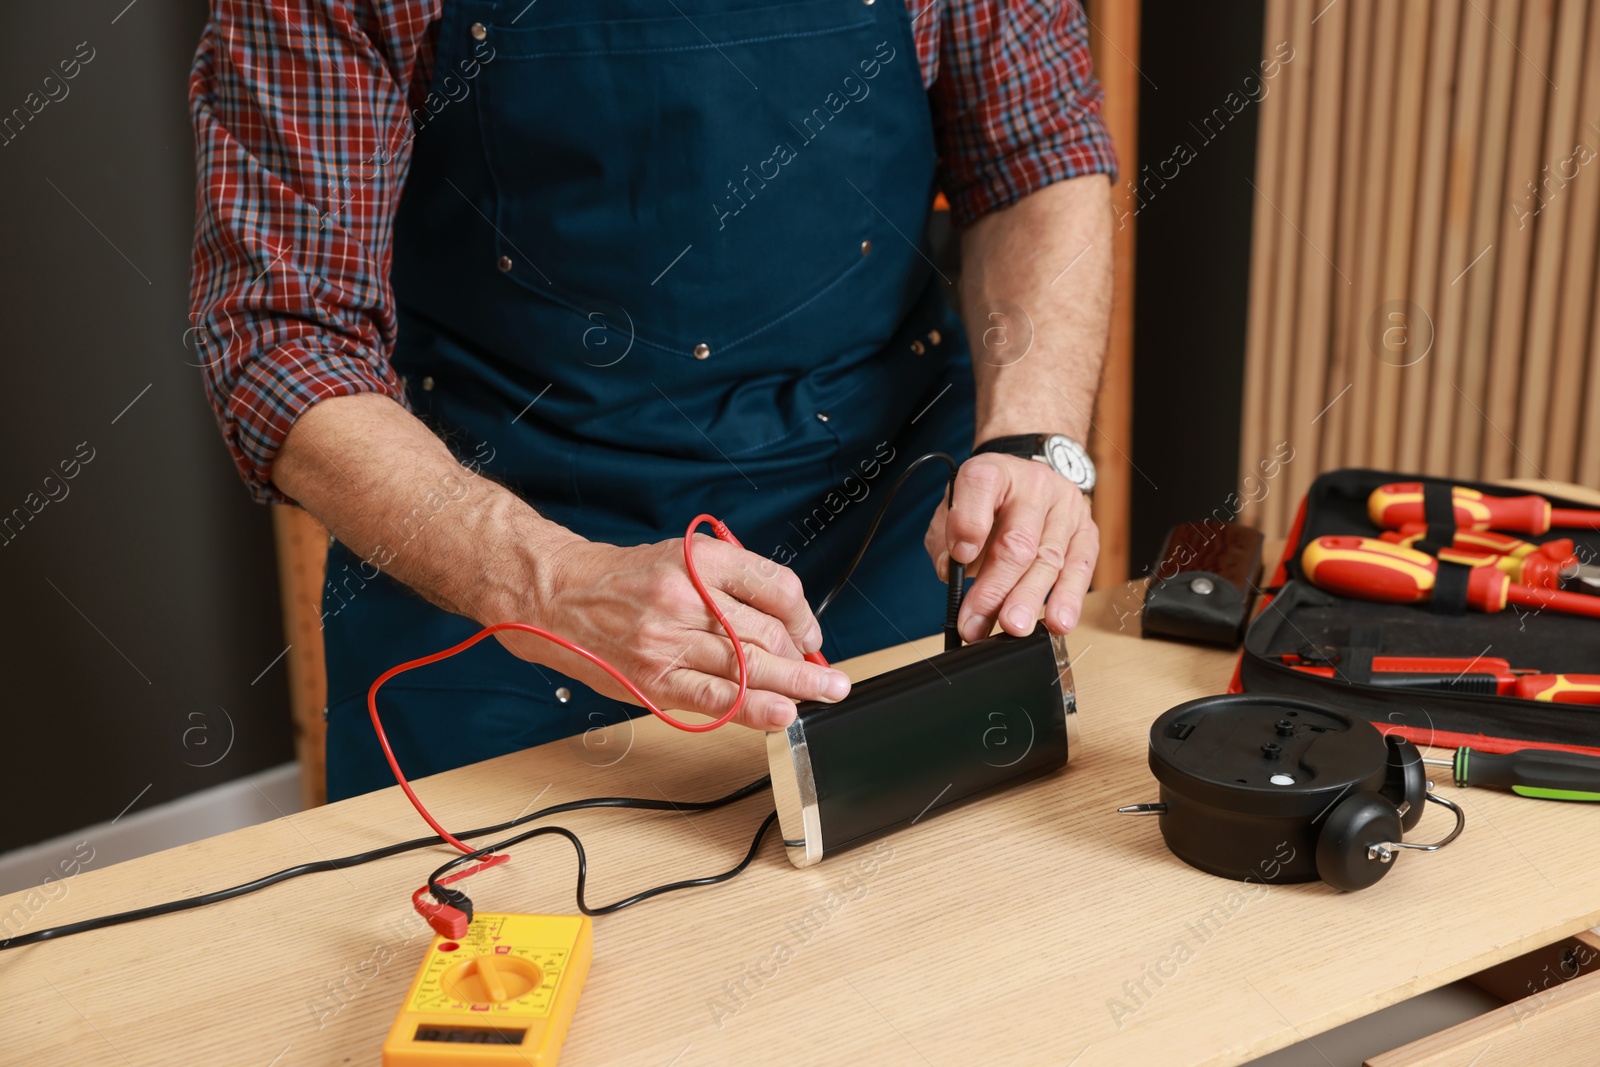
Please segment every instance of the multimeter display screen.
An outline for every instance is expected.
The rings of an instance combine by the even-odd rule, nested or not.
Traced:
[[[413,1040],[435,1042],[484,1045],[520,1045],[526,1032],[524,1029],[500,1029],[485,1027],[462,1027],[418,1026]]]

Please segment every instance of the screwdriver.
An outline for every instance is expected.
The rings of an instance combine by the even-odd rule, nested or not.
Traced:
[[[1371,676],[1367,684],[1383,687],[1428,689],[1485,695],[1515,695],[1518,678],[1524,675],[1535,675],[1533,670],[1513,668],[1506,659],[1487,657],[1440,657],[1374,656],[1371,661]],[[1327,678],[1343,678],[1335,664],[1311,662],[1297,653],[1282,655],[1282,662],[1300,672]]]
[[[1600,675],[1572,674],[1542,674],[1528,668],[1514,668],[1504,658],[1484,657],[1437,657],[1375,656],[1371,659],[1369,684],[1380,687],[1409,688],[1482,695],[1512,696],[1535,701],[1570,704],[1600,705]],[[1300,672],[1327,678],[1342,678],[1335,663],[1312,661],[1297,653],[1287,653],[1280,658],[1283,663]]]
[[[1387,603],[1419,603],[1432,599],[1439,562],[1424,552],[1372,538],[1332,535],[1315,539],[1302,553],[1301,566],[1306,578],[1318,587],[1340,595]],[[1574,593],[1516,584],[1498,568],[1471,567],[1466,592],[1468,606],[1483,612],[1498,612],[1510,604],[1550,609],[1558,612],[1600,618],[1600,598]]]
[[[1564,527],[1600,530],[1600,510],[1554,508],[1546,498],[1536,495],[1505,497],[1486,494],[1456,485],[1451,491],[1455,520],[1458,527],[1476,530],[1496,530],[1542,534],[1554,527]],[[1384,485],[1368,496],[1369,516],[1376,526],[1396,530],[1408,523],[1426,523],[1422,483],[1409,482]]]
[[[1546,588],[1561,588],[1573,579],[1589,587],[1600,588],[1600,567],[1580,563],[1573,540],[1564,538],[1540,544],[1520,540],[1509,535],[1492,531],[1457,530],[1450,544],[1439,550],[1437,557],[1471,565],[1493,564],[1508,574],[1514,581]],[[1427,525],[1407,523],[1398,531],[1386,531],[1379,536],[1381,540],[1410,548],[1427,539]]]
[[[1600,705],[1600,675],[1584,674],[1525,674],[1516,678],[1511,693],[1520,698],[1543,702],[1571,704]]]
[[[1555,539],[1541,543],[1523,540],[1498,531],[1463,529],[1453,530],[1450,547],[1494,553],[1519,558],[1536,553],[1543,554],[1565,565],[1577,563],[1575,542],[1569,538]],[[1429,529],[1424,522],[1409,522],[1401,525],[1398,530],[1385,531],[1381,538],[1411,548],[1416,541],[1428,539]]]
[[[1505,754],[1494,754],[1466,747],[1456,748],[1453,760],[1424,758],[1424,764],[1451,768],[1456,786],[1500,786],[1522,796],[1547,799],[1600,802],[1600,757],[1551,750],[1523,749]]]

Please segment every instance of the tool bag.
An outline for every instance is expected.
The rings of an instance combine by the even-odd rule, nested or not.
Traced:
[[[1230,690],[1279,694],[1321,702],[1364,717],[1382,729],[1392,725],[1417,742],[1505,751],[1521,747],[1550,747],[1600,755],[1600,706],[1556,703],[1481,693],[1372,685],[1373,656],[1495,658],[1543,673],[1600,674],[1600,619],[1512,605],[1500,612],[1486,613],[1465,607],[1466,565],[1441,561],[1433,603],[1389,604],[1349,598],[1325,592],[1306,580],[1298,563],[1305,546],[1320,536],[1337,534],[1376,538],[1382,532],[1368,516],[1368,497],[1378,487],[1395,482],[1422,482],[1429,539],[1413,547],[1436,554],[1440,545],[1449,546],[1454,523],[1450,487],[1461,486],[1500,496],[1526,496],[1528,491],[1487,484],[1365,469],[1343,469],[1319,475],[1302,501],[1283,556],[1263,588],[1263,606],[1246,631],[1242,655]],[[1564,537],[1573,539],[1580,562],[1600,560],[1600,531],[1564,528],[1542,534],[1512,533],[1516,538],[1538,543]],[[1309,653],[1334,660],[1334,677],[1323,677],[1285,664],[1284,655]],[[1543,494],[1555,507],[1591,507],[1583,502]]]

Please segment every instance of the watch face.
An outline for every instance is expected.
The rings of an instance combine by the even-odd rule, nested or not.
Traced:
[[[1086,451],[1078,442],[1064,435],[1055,434],[1049,436],[1045,443],[1046,456],[1051,466],[1075,484],[1085,493],[1091,492],[1094,487],[1096,478],[1095,468]]]

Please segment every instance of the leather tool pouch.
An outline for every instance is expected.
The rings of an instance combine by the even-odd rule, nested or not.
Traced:
[[[1263,536],[1250,526],[1212,521],[1181,524],[1170,530],[1158,559],[1152,568],[1141,617],[1142,637],[1174,638],[1237,648],[1242,639],[1260,578]]]

